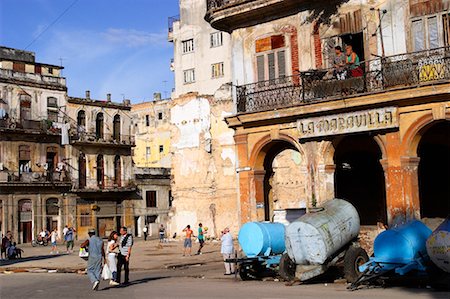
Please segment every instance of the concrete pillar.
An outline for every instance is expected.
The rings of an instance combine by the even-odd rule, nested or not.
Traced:
[[[322,164],[318,166],[319,191],[317,194],[316,202],[317,200],[317,206],[319,206],[323,203],[335,197],[335,190],[334,186],[335,182],[334,174],[335,174],[336,164],[326,165]],[[307,169],[304,170],[307,172]]]
[[[265,221],[265,214],[266,204],[269,205],[267,208],[270,209],[270,204],[265,202],[264,177],[265,178],[266,171],[262,170],[256,170],[252,172],[253,176],[250,184],[253,184],[254,192],[255,206],[250,206],[250,210],[255,210],[256,214],[256,219],[254,215],[251,219],[251,221]]]
[[[401,157],[401,162],[403,177],[403,184],[405,201],[406,213],[406,219],[421,219],[420,210],[419,187],[418,178],[418,170],[420,158],[416,157]]]

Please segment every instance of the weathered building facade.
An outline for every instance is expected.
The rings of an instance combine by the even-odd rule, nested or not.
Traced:
[[[136,189],[132,169],[132,149],[135,144],[131,123],[131,105],[127,99],[122,103],[112,102],[110,93],[105,100],[92,100],[87,90],[85,98],[69,97],[67,101],[66,114],[70,124],[70,145],[67,150],[67,154],[70,158],[69,164],[72,171],[72,179],[73,185],[72,192],[76,197],[72,203],[73,210],[70,212],[73,217],[72,222],[78,230],[78,235],[85,236],[89,228],[97,228],[100,237],[107,237],[111,231],[116,230],[122,225],[128,226],[133,230],[135,226],[135,219],[133,215],[134,201],[136,197]]]
[[[29,242],[44,228],[57,228],[61,230],[69,217],[67,208],[70,200],[68,193],[71,188],[71,172],[67,165],[67,156],[62,141],[61,129],[63,124],[63,116],[60,109],[66,105],[66,81],[60,74],[62,67],[35,62],[35,53],[0,46],[0,231],[4,234],[8,231],[12,232],[16,241],[23,243]]]
[[[297,152],[295,172],[297,184],[295,205],[312,207],[334,197],[346,198],[356,206],[363,225],[371,225],[381,222],[393,225],[412,218],[445,217],[449,211],[450,107],[449,95],[450,79],[448,1],[433,0],[407,1],[330,1],[326,3],[309,1],[279,0],[273,1],[207,0],[208,10],[205,18],[214,28],[231,32],[233,83],[236,87],[233,116],[227,117],[228,125],[235,130],[239,192],[238,209],[240,223],[256,220],[270,219],[274,208],[283,208],[274,201],[274,165],[281,166],[273,160],[281,153],[285,156],[287,150]],[[349,67],[345,77],[336,77],[333,66],[335,45],[344,48],[350,44],[359,58],[359,65],[346,56]]]

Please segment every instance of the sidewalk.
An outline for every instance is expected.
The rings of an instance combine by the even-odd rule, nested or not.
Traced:
[[[172,269],[183,268],[195,265],[218,264],[222,262],[222,258],[220,252],[220,242],[206,242],[202,255],[195,255],[188,257],[183,257],[183,242],[180,240],[174,240],[167,243],[161,243],[157,240],[144,241],[141,239],[135,239],[135,243],[133,247],[130,264],[130,269],[133,271],[167,269]],[[19,246],[24,252],[22,259],[14,260],[0,260],[0,272],[8,271],[19,272],[48,272],[48,270],[56,270],[59,272],[76,272],[85,270],[87,262],[78,257],[78,252],[81,241],[76,243],[72,254],[65,254],[65,245],[58,243],[59,254],[50,254],[51,246],[43,247],[44,246],[33,247],[27,244]],[[194,242],[192,250],[194,255],[198,248],[198,243]]]

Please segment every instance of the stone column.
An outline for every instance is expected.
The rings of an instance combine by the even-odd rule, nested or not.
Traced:
[[[334,177],[336,166],[335,164],[327,165],[322,164],[318,166],[319,191],[316,198],[318,207],[319,206],[326,201],[335,198],[335,191],[334,184],[335,182]]]
[[[239,221],[241,222],[237,225],[241,226],[244,223],[251,221],[252,217],[251,212],[251,208],[250,197],[251,191],[250,182],[253,177],[252,173],[250,173],[250,168],[248,164],[248,147],[247,134],[236,134],[234,137],[236,150],[237,160],[236,166],[238,171],[238,196],[237,201],[240,214]]]
[[[405,211],[406,215],[406,219],[420,219],[420,204],[419,191],[418,174],[418,170],[420,159],[419,157],[401,157],[401,163],[403,175],[403,184],[406,210]]]

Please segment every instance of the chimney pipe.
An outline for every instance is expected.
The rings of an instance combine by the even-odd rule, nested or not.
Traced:
[[[88,99],[89,101],[90,97],[90,92],[91,91],[87,90],[86,89],[85,94],[86,99]]]
[[[111,95],[109,92],[107,95],[107,102],[111,102]]]

